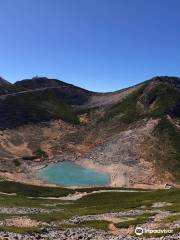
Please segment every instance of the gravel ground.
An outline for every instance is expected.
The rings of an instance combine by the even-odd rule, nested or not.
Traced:
[[[77,229],[59,230],[55,230],[43,229],[41,233],[27,234],[18,234],[14,233],[0,232],[0,239],[5,240],[35,240],[39,239],[46,240],[97,240],[120,240],[124,239],[129,240],[141,240],[146,239],[142,238],[130,236],[113,236],[104,232],[105,231],[99,231],[89,228],[75,228]],[[171,236],[170,236],[154,238],[146,238],[148,240],[179,240],[180,238],[180,234],[175,234]]]

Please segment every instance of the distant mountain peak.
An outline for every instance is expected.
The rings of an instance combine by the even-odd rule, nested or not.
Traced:
[[[28,90],[33,89],[50,88],[62,88],[77,89],[75,90],[79,89],[80,91],[89,92],[89,91],[82,88],[69,83],[67,83],[61,80],[52,78],[42,77],[36,76],[30,79],[25,79],[18,81],[13,85],[15,86],[22,87]]]
[[[156,76],[152,78],[148,81],[157,82],[164,83],[170,86],[171,87],[176,88],[174,89],[180,90],[180,79],[179,77],[169,76]]]
[[[0,86],[3,85],[12,85],[12,84],[0,76]]]

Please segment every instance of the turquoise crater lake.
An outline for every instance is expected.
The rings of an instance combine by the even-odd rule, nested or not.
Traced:
[[[109,177],[107,174],[100,172],[87,168],[82,167],[73,163],[69,161],[64,161],[62,162],[54,163],[49,165],[45,168],[39,170],[38,174],[39,178],[46,181],[47,182],[56,184],[64,186],[104,186],[108,184],[109,182]]]

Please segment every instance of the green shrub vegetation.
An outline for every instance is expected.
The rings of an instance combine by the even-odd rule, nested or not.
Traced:
[[[58,197],[68,195],[69,193],[73,193],[74,191],[70,189],[57,187],[43,187],[31,185],[24,184],[15,182],[7,181],[1,181],[0,184],[0,192],[11,193],[15,193],[19,195],[35,197],[49,197],[47,196]]]
[[[15,165],[17,167],[21,165],[20,161],[18,159],[14,159],[13,162]]]
[[[37,150],[33,152],[33,156],[34,155],[39,158],[47,158],[48,156],[46,152],[41,149],[37,149]]]
[[[62,98],[57,96],[50,91],[40,91],[36,92],[30,92],[25,94],[21,94],[14,96],[8,96],[7,98],[0,102],[0,112],[3,117],[3,122],[0,121],[1,128],[11,128],[25,124],[30,123],[34,123],[43,121],[47,121],[51,119],[61,119],[70,123],[75,124],[79,124],[79,120],[78,115],[75,108],[65,103]]]
[[[137,109],[136,105],[139,97],[143,92],[146,86],[146,84],[145,84],[139,89],[132,93],[121,102],[112,107],[107,113],[105,117],[106,120],[110,120],[117,115],[122,114],[121,121],[128,124],[138,120],[141,116],[141,112]]]
[[[171,114],[173,109],[175,109],[177,105],[180,101],[180,93],[167,85],[163,84],[159,84],[155,86],[150,90],[146,90],[147,84],[148,83],[144,83],[144,85],[142,86],[137,90],[132,93],[122,101],[111,108],[107,113],[105,117],[106,120],[109,120],[118,115],[122,115],[121,116],[120,120],[125,123],[128,124],[135,122],[141,119],[153,117],[154,118],[160,118],[166,115],[167,114]]]
[[[162,149],[163,155],[161,162],[160,161],[160,160],[156,163],[160,165],[159,167],[164,169],[164,168],[172,172],[175,177],[177,181],[180,181],[180,175],[179,177],[180,167],[180,132],[167,118],[163,117],[157,126],[154,131],[154,135],[158,137],[160,141],[160,145]]]

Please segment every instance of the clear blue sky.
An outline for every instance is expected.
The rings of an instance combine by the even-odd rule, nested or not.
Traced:
[[[91,90],[100,91],[110,91],[120,89],[142,81],[156,75],[173,75],[180,76],[180,0],[28,0],[0,0],[0,75],[11,82],[25,78],[30,78],[35,75],[57,78]]]

